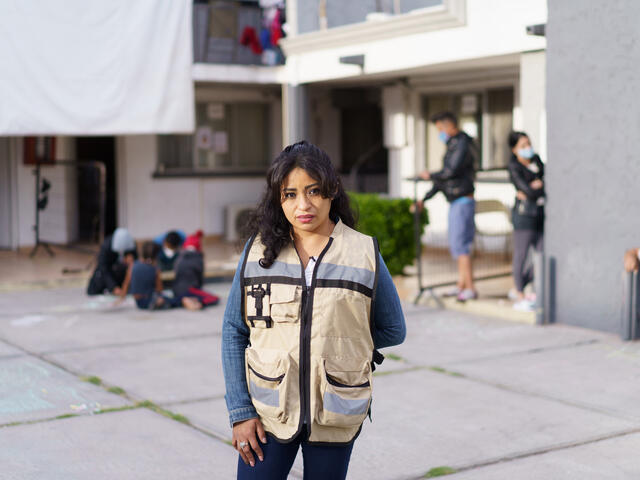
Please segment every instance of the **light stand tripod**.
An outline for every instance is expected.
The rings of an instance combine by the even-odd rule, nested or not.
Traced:
[[[46,179],[43,179],[42,188],[40,185],[40,170],[41,164],[37,159],[36,162],[36,167],[34,171],[35,177],[35,186],[36,206],[34,232],[35,230],[35,245],[29,255],[31,258],[35,255],[39,247],[42,246],[52,258],[55,255],[48,243],[40,240],[40,219],[39,211],[45,209],[48,203],[48,195],[47,193],[51,185]]]

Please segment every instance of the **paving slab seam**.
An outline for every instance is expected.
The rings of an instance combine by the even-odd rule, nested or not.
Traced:
[[[160,412],[153,408],[145,406],[145,402],[155,407],[155,405],[150,400],[141,398],[123,391],[123,393],[113,395],[118,395],[132,402],[132,407],[139,408],[148,408],[156,414],[166,417],[171,417],[174,421],[178,421],[198,431],[226,444],[230,445],[230,441],[223,436],[207,429],[193,424],[186,417],[182,417],[187,421],[175,420],[173,417],[173,412],[168,411],[158,406],[159,409],[164,410],[164,412]],[[52,365],[72,375],[82,378],[88,378],[81,373],[70,369],[63,365],[35,352],[31,352],[23,347],[8,341],[4,340],[7,344],[24,352],[28,355],[32,356]],[[116,386],[104,383],[100,380],[96,385],[108,391]],[[79,416],[74,414],[71,414],[51,419],[49,421],[58,419],[67,418],[71,416]],[[126,410],[131,409],[123,406],[121,410]],[[120,409],[116,408],[110,410],[114,412]]]
[[[159,403],[157,404],[164,407],[165,406],[169,407],[174,406],[186,405],[224,399],[224,393],[219,395],[215,395],[206,397],[202,397],[193,399],[189,399],[174,401]]]
[[[562,443],[542,448],[513,454],[502,457],[490,459],[480,462],[452,467],[455,471],[455,473],[459,473],[502,463],[506,463],[526,458],[542,455],[548,453],[571,449],[587,445],[593,444],[612,439],[640,433],[640,426],[635,428],[623,430],[586,439],[579,441]],[[425,478],[424,474],[418,477],[405,477],[405,480],[415,480]]]
[[[143,408],[145,408],[140,405],[133,404],[128,406],[109,408],[92,412],[89,411],[85,413],[72,413],[59,415],[54,417],[50,417],[30,420],[19,421],[0,424],[0,429],[5,428],[9,428],[22,426],[48,422],[70,418],[79,417],[87,417],[95,415],[102,415]]]
[[[507,358],[518,355],[526,355],[574,348],[578,347],[603,343],[602,339],[591,339],[585,340],[567,344],[544,347],[538,347],[530,349],[522,350],[487,356],[453,361],[447,363],[450,365],[461,365],[496,359]]]
[[[69,353],[73,353],[103,349],[114,348],[123,348],[132,347],[150,344],[154,344],[184,340],[195,340],[205,338],[214,338],[221,337],[221,333],[215,332],[211,332],[213,333],[188,335],[182,336],[151,339],[126,342],[119,343],[101,344],[91,346],[79,347],[74,347],[65,349],[51,350],[40,352],[41,355],[53,355]]]
[[[634,422],[640,422],[640,417],[626,414],[613,410],[601,408],[593,405],[564,399],[524,389],[517,388],[495,382],[481,379],[463,374],[457,375],[464,379],[477,383],[524,396],[534,397],[558,403],[563,405],[581,409],[589,412],[602,414],[616,419]]]
[[[560,398],[528,390],[513,387],[499,383],[486,380],[475,377],[438,366],[417,365],[404,368],[374,373],[374,377],[403,374],[422,370],[434,372],[469,381],[524,396],[534,397],[591,412],[606,415],[610,417],[635,423],[640,422],[640,417],[634,415],[630,415],[614,410],[599,408],[590,404],[581,403]]]
[[[14,359],[17,358],[27,356],[29,355],[25,353],[17,353],[15,354],[9,354],[1,356],[0,357],[0,362],[4,360]]]

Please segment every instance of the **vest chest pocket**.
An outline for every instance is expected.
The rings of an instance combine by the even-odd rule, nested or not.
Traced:
[[[270,288],[271,292],[269,299],[270,314],[274,322],[285,322],[292,323],[299,321],[301,302],[301,292],[302,290],[300,285],[282,284],[271,284]]]
[[[286,406],[287,383],[286,379],[287,369],[286,362],[279,358],[259,358],[258,352],[250,348],[246,352],[246,375],[249,392],[256,410],[261,418],[267,417],[277,419],[282,423],[286,423],[288,416]]]
[[[317,423],[321,425],[334,426],[349,426],[360,425],[364,420],[368,412],[372,393],[371,382],[371,370],[369,361],[346,364],[325,360],[320,371],[320,383],[321,405],[317,415]]]

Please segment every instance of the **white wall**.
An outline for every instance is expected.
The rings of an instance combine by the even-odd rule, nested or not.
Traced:
[[[41,179],[45,178],[50,182],[51,188],[48,193],[49,200],[46,208],[40,212],[40,240],[46,242],[65,244],[75,241],[77,237],[77,195],[76,170],[73,166],[59,165],[41,166]],[[10,160],[12,169],[13,181],[17,187],[12,195],[12,247],[27,247],[35,244],[35,210],[36,206],[34,165],[23,165],[23,153],[24,141],[23,137],[11,137],[9,141],[10,145]],[[56,137],[56,159],[73,159],[73,137]]]
[[[118,217],[121,221],[119,226],[127,227],[135,238],[149,238],[173,228],[182,229],[189,233],[200,228],[207,234],[224,234],[224,206],[234,203],[256,203],[262,194],[265,182],[263,177],[253,178],[230,177],[152,178],[156,165],[156,137],[151,135],[143,136],[126,136],[117,138],[117,168],[119,196]]]
[[[71,243],[77,239],[78,227],[77,168],[73,165],[58,164],[54,166],[41,168],[41,179],[46,178],[51,184],[51,188],[48,193],[49,200],[46,209],[40,212],[40,240],[62,244]],[[73,160],[75,156],[74,138],[70,137],[56,137],[56,159],[65,160]]]
[[[525,131],[530,137],[534,148],[540,155],[543,161],[547,161],[546,130],[546,111],[545,107],[546,101],[545,89],[546,83],[546,56],[544,50],[534,52],[526,52],[521,55],[520,90],[520,105],[521,125],[513,125],[518,129]]]
[[[339,167],[342,163],[341,155],[342,151],[341,144],[342,140],[341,117],[340,110],[332,105],[331,89],[325,88],[309,88],[309,96],[310,110],[309,108],[310,122],[309,127],[310,141],[323,149],[329,156],[336,167]]]

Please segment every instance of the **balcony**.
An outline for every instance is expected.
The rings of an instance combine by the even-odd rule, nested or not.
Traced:
[[[194,63],[233,66],[262,66],[275,67],[284,64],[284,56],[278,44],[282,34],[281,23],[284,18],[284,1],[259,2],[258,0],[241,1],[229,0],[216,0],[202,1],[196,0],[193,6],[193,41]],[[260,7],[267,3],[272,6],[265,8]]]

